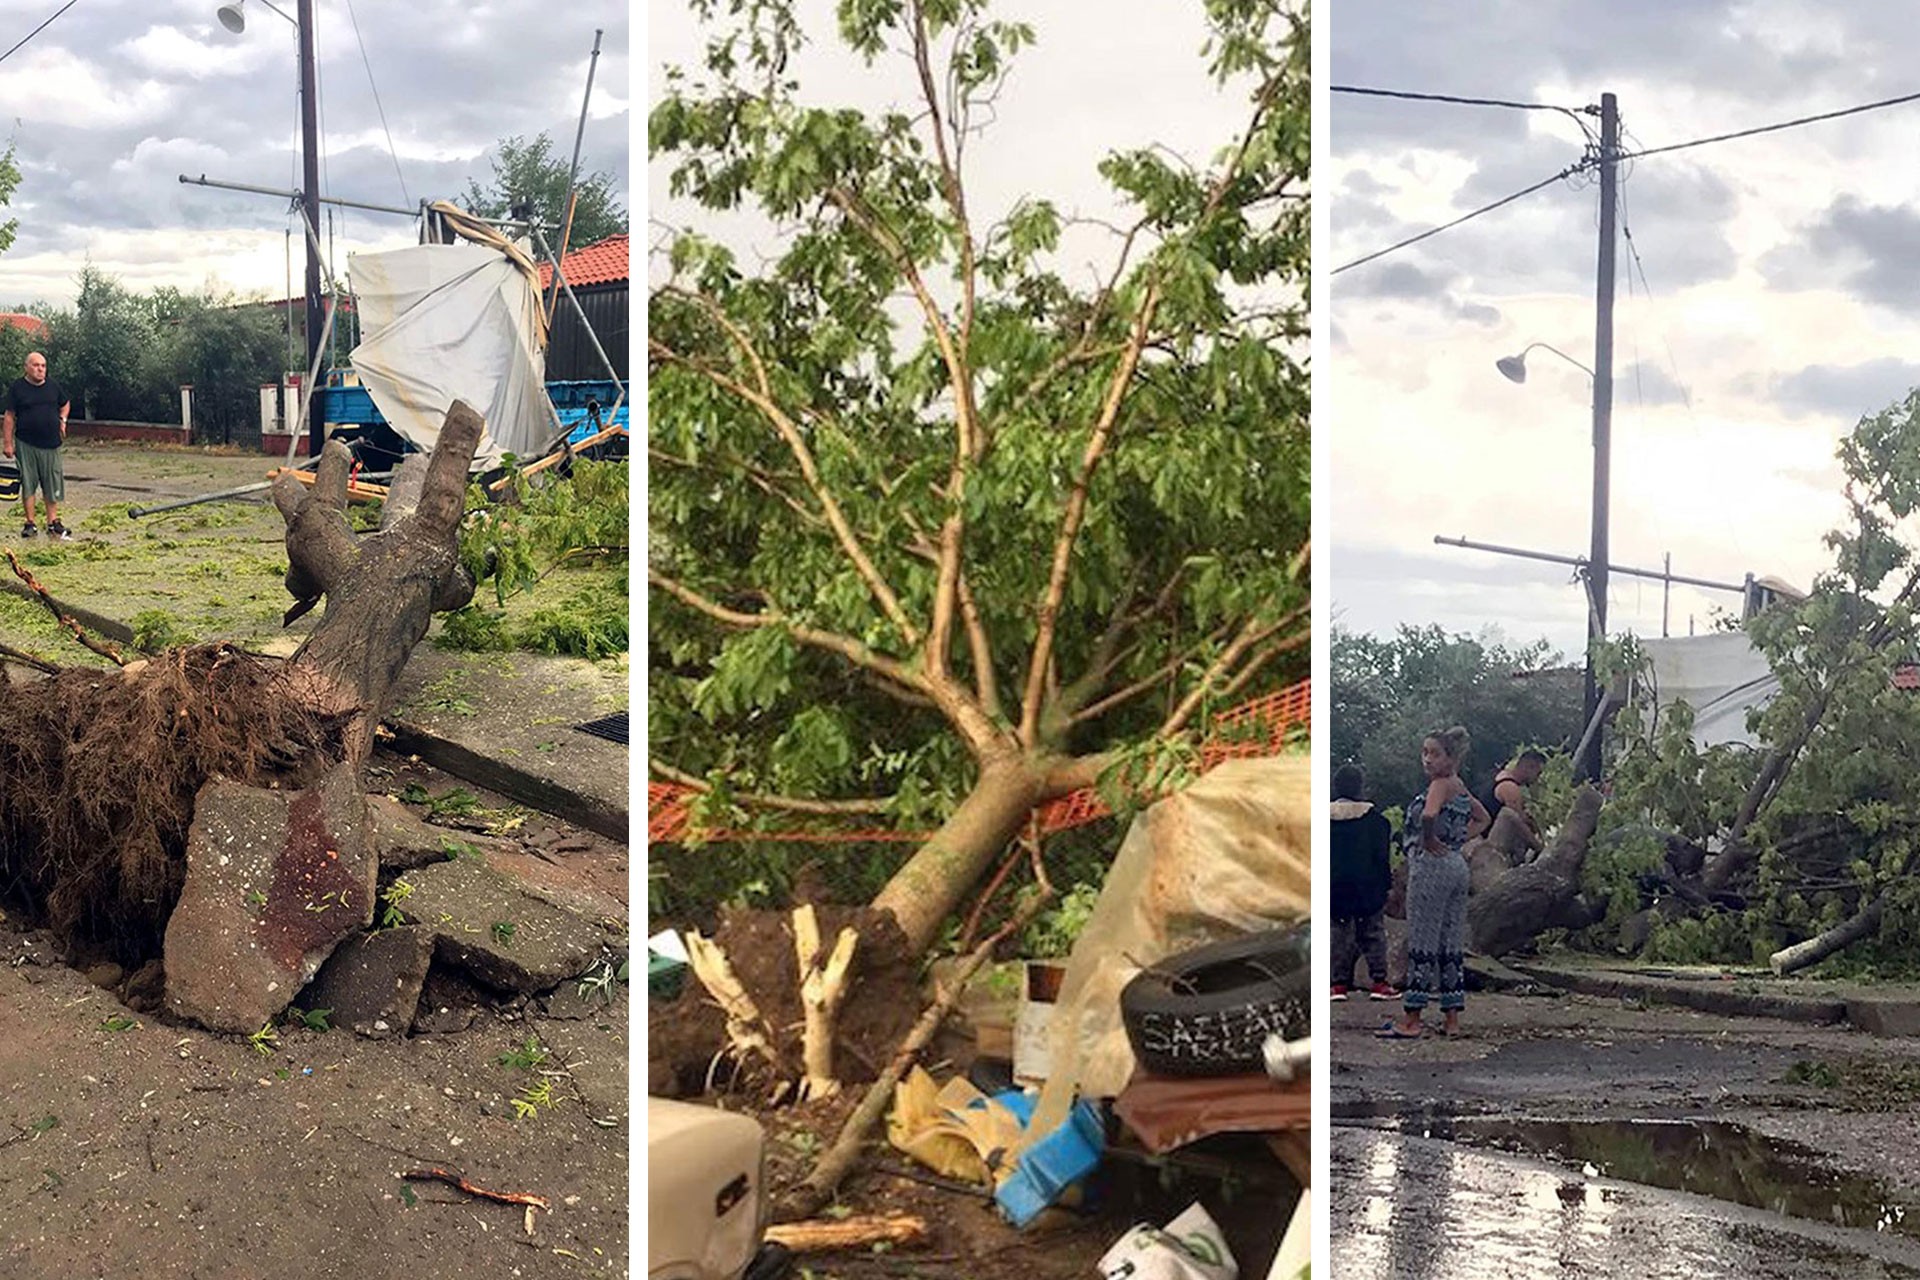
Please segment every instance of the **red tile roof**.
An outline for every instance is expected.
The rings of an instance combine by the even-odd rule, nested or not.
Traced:
[[[629,236],[623,234],[609,237],[594,244],[568,252],[561,263],[565,279],[570,286],[579,287],[625,281],[630,278]],[[540,265],[542,288],[551,284],[551,266],[543,261]]]
[[[38,317],[25,313],[16,313],[0,312],[0,328],[17,328],[32,334],[43,335],[47,332],[47,325]]]
[[[1895,668],[1892,679],[1894,687],[1904,690],[1920,690],[1920,665],[1905,663]]]

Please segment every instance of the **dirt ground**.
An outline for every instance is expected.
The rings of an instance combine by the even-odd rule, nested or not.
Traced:
[[[45,935],[30,932],[16,911],[0,908],[0,1205],[0,1275],[12,1280],[118,1277],[249,1280],[271,1275],[440,1278],[627,1276],[630,1010],[622,987],[608,1004],[586,999],[569,983],[547,1000],[515,999],[486,1008],[464,1032],[379,1041],[283,1026],[269,1054],[258,1054],[245,1038],[218,1036],[130,1010],[58,959]],[[596,887],[625,889],[625,849],[477,791],[478,802],[536,846],[559,848]],[[523,1207],[473,1198],[439,1182],[406,1183],[401,1174],[432,1165],[455,1171],[483,1189],[545,1196],[552,1211],[535,1213],[530,1235]],[[538,1080],[535,1070],[498,1061],[533,1036],[547,1049],[554,1104],[517,1120],[510,1099]],[[389,757],[377,761],[371,784],[398,791],[415,781],[439,795],[459,783],[416,764]]]
[[[1920,1244],[1904,1223],[1920,1224],[1920,1175],[1910,1157],[1920,1137],[1920,1040],[1880,1039],[1847,1028],[1714,1015],[1627,1000],[1561,995],[1470,995],[1463,1038],[1392,1042],[1371,1036],[1398,1006],[1361,1001],[1333,1005],[1331,1091],[1335,1130],[1331,1190],[1335,1271],[1420,1277],[1504,1276],[1543,1267],[1565,1275],[1670,1274],[1753,1277],[1815,1274],[1920,1275]],[[1648,1164],[1641,1156],[1697,1131],[1685,1155]],[[1605,1137],[1610,1156],[1580,1154],[1568,1134]]]

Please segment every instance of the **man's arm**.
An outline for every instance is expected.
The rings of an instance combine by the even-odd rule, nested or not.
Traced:
[[[58,409],[60,433],[63,440],[66,437],[70,410],[70,399],[64,399]]]
[[[15,412],[9,403],[0,422],[0,452],[10,458],[15,454]]]

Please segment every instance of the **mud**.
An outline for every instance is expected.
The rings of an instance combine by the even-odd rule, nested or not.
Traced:
[[[1875,1039],[1855,1031],[1569,995],[1545,998],[1495,995],[1471,999],[1463,1038],[1391,1043],[1370,1035],[1398,1006],[1354,1002],[1332,1005],[1331,1092],[1335,1123],[1331,1188],[1334,1273],[1432,1277],[1527,1275],[1920,1276],[1920,1181],[1909,1155],[1920,1134],[1920,1041]]]
[[[864,909],[821,904],[817,908],[823,944],[830,947],[842,927],[853,926],[860,934],[848,996],[840,1014],[835,1042],[836,1070],[845,1083],[864,1083],[877,1078],[923,1010],[925,1001],[919,989],[917,958],[907,955],[905,942],[891,916]],[[773,1032],[786,1079],[800,1075],[800,1031],[803,1021],[791,919],[786,911],[726,909],[714,935]],[[702,1092],[715,1070],[715,1059],[725,1045],[724,1017],[691,974],[680,998],[670,1005],[656,1007],[648,1025],[649,1092],[663,1096],[690,1096]]]

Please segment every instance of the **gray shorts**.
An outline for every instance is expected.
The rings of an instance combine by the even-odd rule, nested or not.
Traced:
[[[57,504],[64,500],[63,450],[59,448],[46,449],[16,440],[22,499],[31,499],[37,491],[49,502]]]

